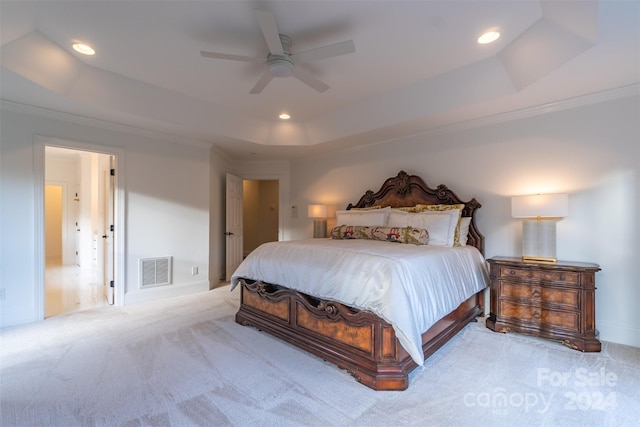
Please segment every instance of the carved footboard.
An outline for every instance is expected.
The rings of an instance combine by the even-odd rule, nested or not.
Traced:
[[[358,381],[375,390],[405,390],[409,384],[408,375],[417,365],[398,341],[392,326],[370,312],[356,310],[339,303],[320,300],[287,288],[248,279],[239,279],[241,286],[241,306],[236,315],[236,323],[256,327],[338,366],[350,372]],[[474,295],[456,310],[438,322],[423,335],[423,350],[426,358],[481,312],[478,295]]]

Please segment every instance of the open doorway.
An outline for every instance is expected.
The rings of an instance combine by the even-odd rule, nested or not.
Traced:
[[[44,287],[44,318],[79,310],[113,303],[113,199],[113,183],[112,172],[115,156],[94,152],[45,145],[44,180],[44,234],[45,264]]]
[[[231,275],[247,255],[262,243],[279,240],[280,230],[280,187],[282,183],[278,180],[259,180],[243,179],[227,172],[226,177],[226,198],[225,248],[225,267],[224,280],[228,282],[231,278]]]
[[[278,241],[279,229],[279,180],[253,180],[245,179],[243,182],[243,257],[245,257],[252,251],[263,243],[274,241]]]
[[[259,205],[268,208],[268,216],[272,218],[264,228],[274,229],[268,235],[265,241],[282,241],[287,240],[286,226],[287,220],[284,215],[289,211],[285,209],[289,204],[289,179],[288,172],[258,173],[254,172],[245,174],[242,177],[227,173],[225,187],[225,214],[226,218],[225,222],[223,260],[225,267],[224,271],[220,278],[222,282],[229,281],[231,275],[242,261],[244,254],[251,252],[244,250],[243,216],[251,216],[256,209],[249,209],[245,212],[244,203]],[[267,199],[255,195],[251,201],[244,201],[243,191],[244,181],[271,182],[268,192],[271,196]],[[256,241],[247,241],[247,247],[255,246]]]

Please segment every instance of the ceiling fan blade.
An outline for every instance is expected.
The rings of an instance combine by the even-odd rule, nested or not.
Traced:
[[[355,51],[355,46],[352,40],[346,41],[309,50],[290,55],[297,61],[310,61],[328,58],[356,52]]]
[[[264,62],[265,60],[264,58],[252,57],[248,56],[228,54],[211,52],[203,51],[199,51],[202,57],[210,58],[231,60],[247,62]]]
[[[324,83],[311,74],[305,71],[298,67],[293,69],[293,76],[302,82],[319,92],[322,93],[329,89],[329,86]]]
[[[278,29],[272,12],[254,9],[254,11],[269,50],[272,55],[283,55],[284,53]]]
[[[252,89],[251,88],[250,94],[260,94],[267,85],[274,77],[271,73],[269,69],[268,68],[259,80]]]

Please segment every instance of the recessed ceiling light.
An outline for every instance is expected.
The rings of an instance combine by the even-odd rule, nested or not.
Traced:
[[[500,37],[500,33],[495,30],[491,30],[484,33],[479,37],[478,36],[477,42],[480,44],[486,44],[491,43],[495,41]]]
[[[73,49],[78,52],[85,55],[93,55],[95,54],[95,50],[90,46],[84,43],[77,42],[72,45]]]
[[[279,118],[283,120],[287,120],[291,118],[291,116],[287,113],[281,113],[279,116]]]

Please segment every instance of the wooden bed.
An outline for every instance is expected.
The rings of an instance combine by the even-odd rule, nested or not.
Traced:
[[[407,352],[399,343],[392,326],[372,313],[351,308],[338,302],[321,300],[302,293],[276,285],[240,277],[241,293],[240,308],[236,315],[236,322],[243,325],[254,326],[348,371],[361,383],[375,390],[405,390],[409,384],[409,374],[417,365]],[[400,171],[397,176],[387,179],[377,192],[367,191],[354,206],[350,203],[347,209],[376,206],[407,207],[419,204],[464,204],[463,216],[471,218],[467,245],[475,246],[483,253],[484,239],[477,229],[474,215],[481,205],[474,199],[463,201],[443,184],[432,190],[420,177]],[[467,324],[483,313],[483,290],[462,303],[458,308],[443,318],[422,334],[422,347],[425,359],[436,351]]]

